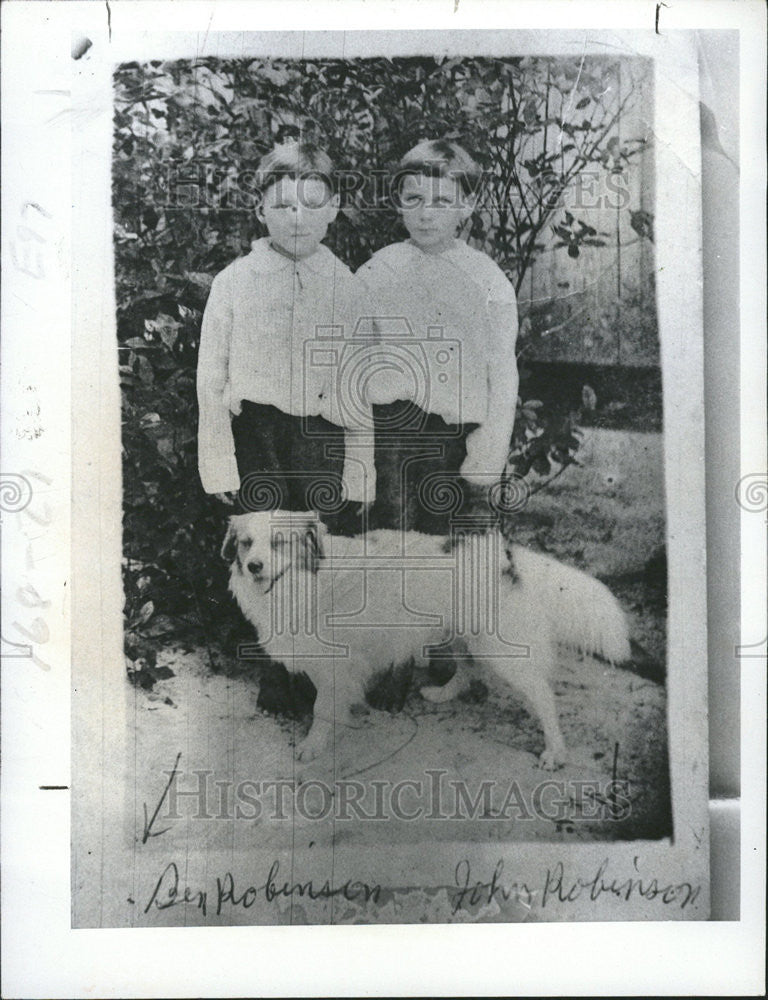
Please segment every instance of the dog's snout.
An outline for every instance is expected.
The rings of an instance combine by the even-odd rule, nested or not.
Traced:
[[[255,576],[256,575],[260,574],[263,569],[263,562],[259,560],[249,560],[247,564],[247,568],[249,572]]]

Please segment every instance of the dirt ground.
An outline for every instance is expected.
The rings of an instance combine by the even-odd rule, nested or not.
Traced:
[[[299,809],[293,794],[288,797],[285,817],[274,817],[264,803],[260,816],[244,815],[236,833],[239,846],[295,850],[321,844],[386,845],[458,839],[465,841],[589,841],[657,838],[671,834],[665,690],[665,618],[666,608],[661,436],[657,434],[592,429],[586,433],[580,468],[570,468],[530,501],[511,527],[516,540],[585,569],[609,584],[629,615],[634,661],[623,669],[563,651],[555,687],[562,728],[569,751],[569,763],[555,775],[567,792],[556,802],[534,801],[546,774],[536,766],[544,742],[538,725],[512,691],[478,681],[463,698],[443,705],[428,704],[417,692],[428,677],[404,674],[399,697],[382,699],[393,711],[372,710],[358,717],[359,728],[347,730],[332,750],[304,768],[295,764],[293,746],[307,731],[309,715],[276,715],[264,710],[272,675],[266,668],[235,662],[214,636],[207,646],[166,645],[157,652],[158,679],[149,691],[137,686],[132,692],[131,741],[135,742],[136,788],[157,789],[157,775],[182,754],[179,782],[189,789],[193,773],[205,771],[211,788],[219,781],[232,788],[243,782],[357,782],[373,797],[376,784],[388,788],[438,771],[448,792],[460,784],[478,804],[472,815],[458,814],[455,799],[446,792],[448,818],[414,820],[390,814],[386,823],[366,822],[356,816],[323,815],[322,800]],[[201,824],[194,841],[202,837],[209,848],[225,848],[235,835],[229,823]],[[191,795],[179,807],[191,825],[195,826]],[[618,807],[610,788],[620,788]]]

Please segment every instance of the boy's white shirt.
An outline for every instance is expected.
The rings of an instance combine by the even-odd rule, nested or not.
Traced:
[[[457,239],[450,248],[438,254],[426,253],[410,242],[395,243],[377,252],[357,273],[366,283],[383,356],[389,344],[414,338],[418,353],[426,360],[428,411],[437,413],[450,423],[477,422],[480,426],[466,437],[467,455],[460,472],[468,481],[487,486],[489,475],[500,476],[506,465],[514,423],[519,380],[515,351],[518,324],[515,288],[489,256]],[[382,376],[371,384],[371,402],[386,403],[399,398],[415,398],[413,378],[401,378],[396,371],[382,363]],[[460,365],[440,364],[437,355],[440,336],[450,353],[452,343],[458,342]]]
[[[369,503],[375,497],[371,408],[363,406],[340,407],[338,395],[338,362],[364,310],[365,297],[361,283],[325,245],[308,257],[297,261],[274,250],[267,237],[254,241],[250,253],[230,264],[215,277],[203,317],[197,372],[197,388],[199,408],[198,457],[202,486],[209,493],[236,491],[240,487],[231,423],[232,415],[240,412],[242,400],[272,405],[289,414],[299,416],[319,415],[345,429],[344,489],[348,500]]]

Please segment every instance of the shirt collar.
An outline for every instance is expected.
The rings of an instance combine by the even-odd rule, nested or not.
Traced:
[[[410,239],[405,240],[401,245],[408,248],[411,252],[412,256],[424,258],[428,258],[432,257],[436,258],[445,257],[453,254],[457,251],[461,252],[461,249],[467,245],[460,238],[454,238],[450,246],[436,254],[432,254],[420,248]]]
[[[338,262],[332,252],[325,246],[321,244],[316,252],[308,257],[297,260],[275,250],[271,245],[269,237],[263,237],[252,242],[252,248],[248,258],[252,266],[260,273],[273,273],[290,268],[294,269],[299,268],[308,270],[323,275],[332,275]]]

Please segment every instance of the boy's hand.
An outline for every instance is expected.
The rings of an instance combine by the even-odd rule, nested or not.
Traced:
[[[238,495],[238,491],[228,491],[226,492],[221,492],[214,494],[217,500],[228,506],[234,506],[236,500]]]

